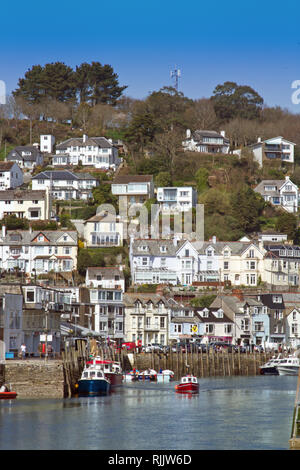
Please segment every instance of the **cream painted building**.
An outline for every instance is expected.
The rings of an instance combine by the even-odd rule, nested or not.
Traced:
[[[98,247],[119,246],[123,246],[123,223],[120,219],[120,217],[113,214],[111,214],[106,211],[102,211],[84,222],[84,235],[85,243],[87,247]]]
[[[51,199],[49,194],[49,190],[29,190],[11,189],[13,190],[0,191],[0,218],[11,215],[14,215],[19,218],[25,218],[31,221],[38,220],[49,220],[51,217]]]
[[[167,301],[163,296],[156,294],[134,293],[124,293],[125,317],[125,340],[135,342],[140,341],[144,345],[155,343],[158,343],[162,345],[168,345],[169,336],[169,309]]]

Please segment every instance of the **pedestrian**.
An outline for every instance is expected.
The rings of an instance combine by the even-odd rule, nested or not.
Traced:
[[[48,344],[47,349],[48,356],[52,356],[52,350],[53,352],[52,345],[50,344]]]
[[[26,349],[27,349],[25,344],[23,342],[20,348],[20,353],[21,359],[25,359],[26,353]]]
[[[38,345],[38,352],[41,359],[42,356],[42,346],[41,341]]]

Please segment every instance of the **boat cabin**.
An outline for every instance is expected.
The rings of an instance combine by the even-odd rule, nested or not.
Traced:
[[[182,384],[193,383],[198,383],[197,378],[193,376],[184,376],[183,378],[182,376],[181,382]]]
[[[86,380],[95,379],[101,379],[105,378],[103,371],[101,369],[97,370],[90,368],[92,369],[85,369],[82,374],[82,379],[88,379]]]

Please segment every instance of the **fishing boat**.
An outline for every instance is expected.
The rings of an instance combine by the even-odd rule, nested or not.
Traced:
[[[273,356],[271,359],[261,366],[260,367],[260,374],[263,375],[279,375],[279,373],[277,367],[283,359],[281,354],[277,355],[279,356]]]
[[[279,375],[282,375],[297,376],[299,372],[300,363],[299,361],[299,357],[298,357],[294,355],[290,355],[284,359],[280,362],[277,367]]]
[[[106,378],[101,366],[96,364],[92,364],[92,365],[85,367],[82,373],[81,378],[78,382],[78,395],[107,395],[110,391],[110,381]]]
[[[190,374],[187,375],[182,377],[180,382],[179,384],[175,386],[175,389],[176,393],[189,393],[194,394],[199,392],[199,385],[197,377],[194,376]]]
[[[98,356],[94,358],[87,361],[86,364],[87,366],[96,365],[102,370],[105,376],[110,382],[112,388],[122,385],[123,375],[121,365],[119,362],[108,360],[102,358]]]
[[[139,373],[138,376],[138,380],[143,380],[156,381],[157,379],[157,372],[153,369],[148,369],[144,371]]]

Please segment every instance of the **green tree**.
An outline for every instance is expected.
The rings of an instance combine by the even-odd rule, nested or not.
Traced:
[[[239,221],[239,225],[242,230],[247,233],[259,230],[260,226],[259,218],[262,214],[263,210],[265,206],[265,202],[263,198],[259,194],[254,192],[250,187],[244,185],[238,190],[233,192],[230,198],[231,206],[231,214],[235,219]]]
[[[213,96],[211,98],[213,102],[216,115],[222,121],[228,121],[237,117],[248,119],[256,119],[259,117],[263,104],[263,98],[253,89],[249,86],[238,85],[234,82],[225,81],[222,85],[217,85],[213,92]]]
[[[155,183],[157,187],[165,187],[172,186],[172,181],[170,173],[166,171],[163,171],[158,173],[155,179]]]
[[[280,232],[280,233],[284,233],[288,235],[288,240],[292,240],[296,239],[296,235],[298,238],[297,223],[297,218],[294,214],[286,212],[282,212],[278,217],[276,223],[276,230]]]
[[[195,174],[195,178],[197,185],[197,190],[199,194],[208,189],[209,187],[208,182],[209,172],[206,168],[202,167],[203,168],[199,168]]]

